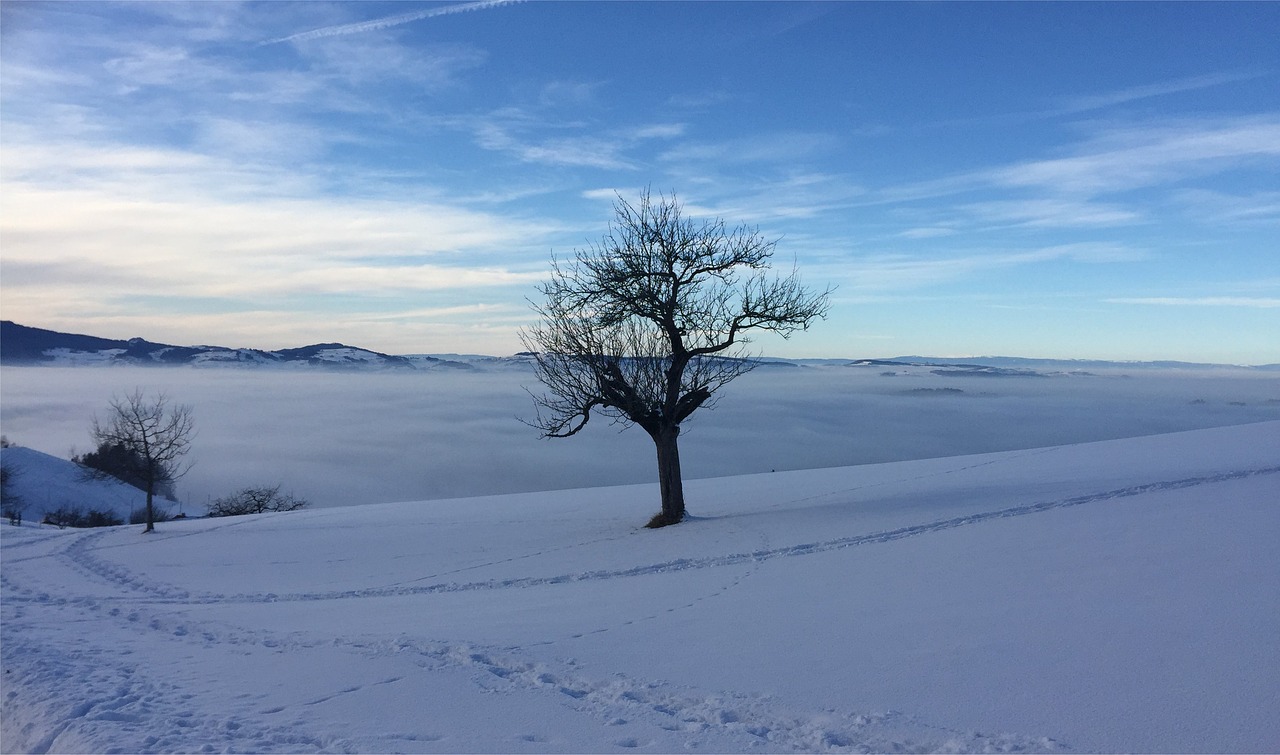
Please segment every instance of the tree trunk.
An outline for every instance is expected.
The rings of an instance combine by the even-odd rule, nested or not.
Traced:
[[[652,435],[656,446],[662,509],[660,513],[651,520],[647,526],[653,528],[675,524],[681,521],[685,514],[685,507],[678,447],[679,425],[661,429]]]
[[[147,519],[144,534],[154,531],[153,497],[153,492],[152,485],[149,484],[146,493],[146,511]]]

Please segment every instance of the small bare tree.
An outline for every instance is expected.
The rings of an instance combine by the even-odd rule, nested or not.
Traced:
[[[307,501],[286,493],[280,493],[280,485],[273,486],[251,487],[242,489],[231,495],[219,498],[210,503],[208,515],[212,517],[233,516],[271,512],[285,512],[298,510],[309,506]]]
[[[542,322],[522,332],[522,341],[535,360],[536,373],[547,392],[534,398],[539,414],[531,423],[547,437],[569,437],[583,429],[594,411],[626,425],[637,424],[655,441],[662,509],[647,525],[654,528],[680,522],[686,514],[677,439],[681,424],[698,408],[708,405],[717,390],[757,364],[744,350],[749,330],[769,331],[786,337],[826,315],[830,289],[816,292],[802,286],[795,271],[783,278],[768,272],[776,242],[745,226],[729,229],[720,219],[697,222],[684,218],[676,196],[655,198],[646,190],[635,207],[619,196],[614,205],[615,222],[600,242],[576,253],[566,265],[553,260],[551,279],[539,287],[545,303],[533,305]]]
[[[94,417],[91,434],[98,447],[122,447],[128,451],[125,455],[132,467],[128,472],[138,480],[146,494],[146,532],[153,532],[155,520],[153,498],[157,491],[181,477],[188,470],[178,465],[188,450],[195,431],[191,405],[172,405],[165,394],[160,392],[154,400],[147,400],[139,388],[132,393],[112,400],[107,420],[103,423]]]

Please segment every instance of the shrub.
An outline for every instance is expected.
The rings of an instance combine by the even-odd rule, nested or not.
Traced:
[[[113,512],[96,510],[83,511],[71,506],[64,505],[55,510],[46,512],[43,519],[43,523],[53,525],[60,528],[71,527],[83,528],[91,527],[114,526],[124,524],[123,519]]]
[[[131,510],[129,520],[129,524],[143,524],[147,523],[147,511],[145,507]],[[152,522],[161,522],[168,521],[172,518],[167,510],[158,506],[154,506]]]
[[[227,496],[214,500],[209,506],[209,517],[232,516],[261,513],[291,511],[304,508],[309,505],[307,501],[288,494],[280,494],[280,485],[270,487],[249,487]]]

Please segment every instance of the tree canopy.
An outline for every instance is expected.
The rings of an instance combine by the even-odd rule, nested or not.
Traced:
[[[123,397],[113,399],[105,422],[94,418],[91,434],[100,449],[104,447],[121,449],[118,458],[130,466],[126,472],[141,482],[139,486],[146,492],[147,532],[154,530],[153,496],[165,485],[169,485],[187,471],[178,465],[188,451],[195,432],[192,408],[188,405],[173,405],[164,393],[151,400],[146,399],[140,388]]]
[[[606,235],[565,262],[553,260],[551,278],[539,287],[544,300],[534,306],[541,321],[521,334],[526,348],[533,353],[538,377],[547,391],[534,399],[539,413],[532,423],[547,437],[567,437],[580,432],[594,413],[643,428],[657,444],[663,511],[650,525],[673,524],[685,516],[676,439],[682,422],[711,401],[721,387],[755,367],[756,361],[745,349],[754,330],[788,336],[826,315],[830,289],[814,291],[801,284],[797,271],[780,277],[769,268],[777,244],[750,226],[729,227],[721,219],[688,219],[675,195],[655,197],[646,190],[634,206],[619,196],[614,205],[615,219]]]

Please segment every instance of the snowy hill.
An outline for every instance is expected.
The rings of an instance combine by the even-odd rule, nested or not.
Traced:
[[[1275,536],[1280,530],[1280,421],[1139,438],[930,460],[688,481],[692,521],[656,532],[636,527],[657,504],[653,485],[326,509],[251,517],[166,523],[145,538],[135,526],[80,532],[2,525],[3,751],[534,752],[846,752],[881,751],[1268,752],[1280,747],[1280,611]]]
[[[200,367],[225,366],[240,367],[321,368],[336,370],[365,370],[457,368],[465,369],[467,365],[426,356],[410,358],[390,355],[337,343],[324,343],[298,348],[271,351],[213,346],[177,346],[155,343],[142,338],[115,340],[53,331],[25,326],[4,320],[0,325],[0,364],[13,365],[99,366],[108,365],[188,365]]]
[[[93,511],[111,512],[125,522],[129,521],[131,512],[145,508],[145,493],[134,487],[115,479],[89,479],[77,464],[28,448],[10,446],[0,450],[0,462],[11,469],[13,492],[23,504],[23,519],[32,522],[40,521],[45,513],[61,509],[83,512]],[[157,506],[166,507],[170,502],[156,500]]]
[[[391,355],[339,343],[325,343],[273,351],[215,346],[174,346],[137,338],[118,340],[46,330],[3,320],[0,324],[0,364],[16,366],[167,366],[273,368],[379,372],[388,371],[485,370],[495,371],[532,370],[533,362],[529,353],[500,356],[448,354]],[[928,368],[938,374],[1025,377],[1049,375],[1082,374],[1091,369],[1212,370],[1229,366],[1178,362],[1113,362],[1097,360],[1058,360],[1006,357],[946,358],[903,356],[886,359],[764,359],[760,367],[790,367],[805,365],[900,368],[910,372]],[[1280,365],[1257,365],[1245,369],[1271,373],[1280,371]]]

